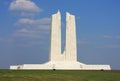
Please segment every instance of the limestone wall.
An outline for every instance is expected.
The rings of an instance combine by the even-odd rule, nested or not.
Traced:
[[[66,15],[66,44],[65,51],[66,61],[77,61],[77,52],[76,39],[76,31],[75,20],[75,16],[70,14],[70,13],[67,12]]]
[[[50,50],[50,61],[60,61],[61,59],[60,60],[61,48],[61,16],[59,10],[56,14],[52,15],[51,26],[51,37]]]

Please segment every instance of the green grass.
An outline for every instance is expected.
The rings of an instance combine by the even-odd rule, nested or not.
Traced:
[[[62,71],[58,70],[54,71],[50,70],[0,70],[0,81],[120,81],[120,71]]]

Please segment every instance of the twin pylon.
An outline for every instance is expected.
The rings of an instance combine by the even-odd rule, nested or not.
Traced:
[[[76,41],[76,29],[75,16],[70,14],[70,13],[67,12],[66,15],[66,37],[65,48],[62,55],[61,50],[61,15],[59,9],[57,13],[52,15],[51,26],[51,39],[50,54],[50,61],[77,61],[77,48],[76,44],[77,46]]]

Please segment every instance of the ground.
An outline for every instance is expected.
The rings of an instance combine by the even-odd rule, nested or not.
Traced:
[[[65,71],[61,70],[63,71],[58,70],[52,71],[54,70],[0,70],[0,81],[120,81],[120,71]]]

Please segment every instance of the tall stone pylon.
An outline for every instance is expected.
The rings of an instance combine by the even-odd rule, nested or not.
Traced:
[[[50,61],[60,61],[60,58],[59,60],[61,53],[61,15],[59,11],[59,9],[57,13],[52,15],[51,26],[51,41],[50,45],[51,43],[50,48]]]
[[[66,56],[65,54],[66,61],[77,61],[77,47],[76,44],[77,46],[76,41],[76,27],[75,20],[75,16],[70,14],[70,13],[67,12],[66,15],[66,43],[65,52]]]
[[[65,48],[63,54],[61,54],[61,15],[59,11],[59,9],[57,13],[52,15],[52,19],[51,22],[52,20],[51,24],[52,22],[51,27],[51,39],[50,54],[50,61],[54,61],[55,62],[60,61],[58,62],[62,61],[60,62],[65,61],[77,61],[77,54],[76,39],[76,31],[75,20],[75,16],[70,14],[70,13],[67,12],[66,15],[66,41]]]

